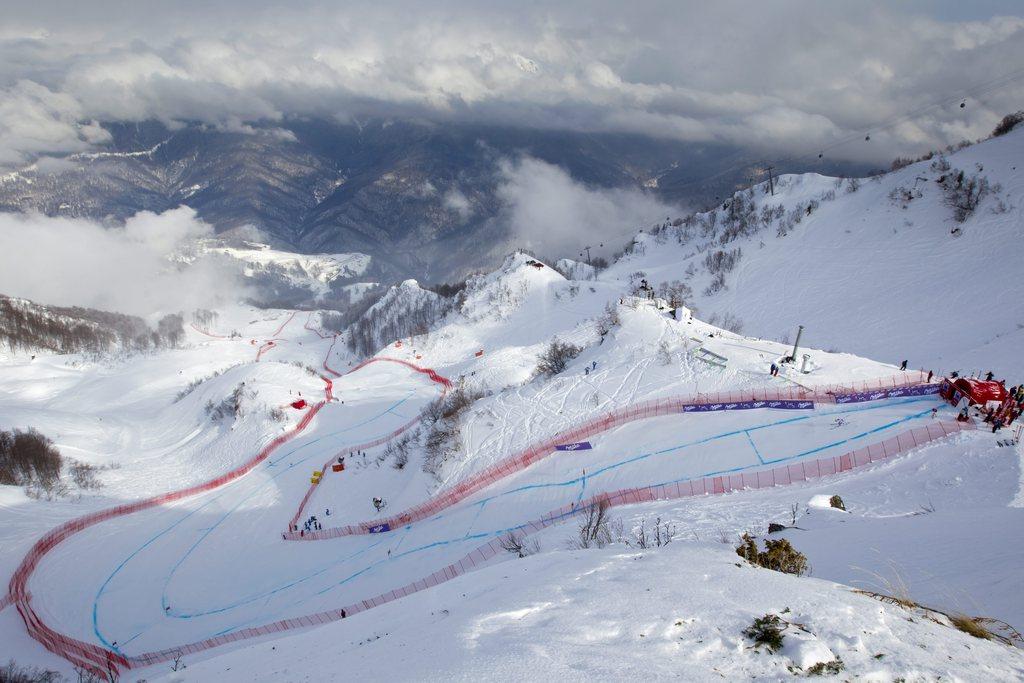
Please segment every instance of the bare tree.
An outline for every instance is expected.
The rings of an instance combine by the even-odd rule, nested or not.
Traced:
[[[648,530],[645,519],[642,519],[639,525],[633,529],[633,534],[626,544],[642,549],[665,546],[671,542],[676,534],[676,525],[665,522],[658,516],[652,528]]]
[[[570,548],[575,549],[602,548],[613,542],[614,538],[610,517],[608,512],[610,505],[606,498],[590,505],[586,509],[585,515],[578,528],[578,533],[570,542]]]
[[[575,345],[554,339],[544,353],[539,357],[538,368],[539,372],[550,376],[558,374],[565,370],[569,362],[573,359],[578,356],[582,349]]]
[[[525,534],[511,531],[500,539],[502,549],[521,558],[523,558],[539,552],[539,542],[535,539],[527,539]]]

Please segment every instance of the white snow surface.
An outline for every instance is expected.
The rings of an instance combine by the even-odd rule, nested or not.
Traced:
[[[754,234],[722,244],[728,212],[718,205],[714,235],[704,235],[700,226],[670,228],[660,235],[640,233],[636,251],[614,264],[600,277],[624,281],[631,272],[644,271],[652,285],[677,280],[690,284],[699,317],[730,314],[741,319],[746,333],[772,339],[794,338],[797,323],[805,325],[805,341],[818,347],[840,349],[894,363],[908,358],[912,366],[969,372],[992,370],[1001,376],[1019,371],[1024,343],[1024,278],[1020,277],[1024,247],[1024,129],[974,145],[945,157],[952,168],[987,178],[993,189],[964,223],[957,223],[936,181],[949,171],[933,169],[934,158],[876,178],[859,180],[859,189],[850,193],[850,182],[811,173],[778,177],[773,197],[766,181],[754,188],[752,199],[760,216],[765,207],[781,206],[787,215],[803,206],[801,221],[780,238],[777,219]],[[713,278],[703,263],[710,251],[738,249],[743,253],[734,270],[725,274],[725,289],[709,296],[704,293]],[[904,202],[889,196],[904,188],[913,198]],[[816,199],[820,206],[807,216],[806,205]]]
[[[774,319],[809,325],[800,349],[813,359],[805,375],[787,364],[778,378],[766,372],[792,345],[724,331],[700,320],[682,321],[627,292],[627,273],[643,268],[654,284],[685,269],[685,257],[668,244],[629,256],[593,280],[572,281],[521,253],[469,283],[457,307],[429,332],[385,346],[377,356],[426,366],[483,395],[458,418],[458,432],[436,477],[424,471],[423,433],[400,470],[381,445],[356,454],[352,449],[414,420],[442,389],[425,374],[396,363],[376,362],[333,380],[333,395],[304,431],[242,477],[211,491],[89,527],[47,553],[28,583],[35,611],[58,632],[132,656],[174,647],[274,621],[339,608],[414,582],[520,524],[603,491],[762,469],[837,455],[937,419],[951,419],[953,411],[934,396],[893,398],[795,411],[766,409],[662,416],[630,423],[590,437],[591,449],[554,453],[425,520],[389,532],[310,542],[284,541],[281,535],[321,465],[344,455],[346,470],[326,473],[306,508],[328,529],[375,519],[371,497],[384,497],[387,516],[417,504],[521,449],[607,411],[655,398],[745,389],[806,387],[893,379],[899,355],[877,360],[821,349],[821,324],[776,310]],[[130,671],[126,677],[194,681],[306,680],[633,679],[641,672],[652,678],[778,680],[834,656],[843,660],[843,678],[873,680],[1014,680],[1024,677],[1024,657],[1018,649],[966,636],[937,614],[905,610],[853,592],[852,586],[903,596],[944,612],[996,617],[1020,628],[1024,621],[1019,585],[1024,519],[1020,447],[1000,445],[1009,435],[977,431],[941,441],[871,467],[799,485],[615,508],[625,533],[659,517],[677,528],[670,546],[642,551],[619,542],[602,550],[568,550],[574,519],[537,535],[541,553],[521,560],[510,555],[442,585],[322,627],[225,646],[186,658],[187,669],[172,674],[169,663]],[[30,499],[17,487],[0,487],[0,576],[9,577],[33,542],[51,526],[93,511],[211,479],[248,460],[270,439],[295,425],[303,413],[291,401],[323,401],[325,382],[315,374],[358,367],[342,338],[320,332],[316,313],[238,307],[221,311],[213,329],[190,330],[186,348],[112,359],[44,355],[0,360],[0,428],[33,427],[52,437],[64,455],[100,466],[104,488],[50,501]],[[795,527],[783,533],[810,560],[813,576],[796,578],[748,566],[731,550],[741,532],[764,533],[769,522],[789,524],[795,502]],[[30,639],[15,608],[0,610],[0,658],[70,671],[70,666]],[[757,651],[741,631],[767,612],[788,621],[782,652]],[[554,338],[581,347],[564,372],[554,377],[537,376],[537,357]],[[885,321],[888,337],[917,344],[924,364],[931,337],[918,319],[894,316]],[[1003,313],[979,304],[960,318],[982,340],[988,325],[1004,325]],[[1010,385],[1024,379],[1003,346],[978,344],[977,364],[1005,362]],[[211,420],[206,411],[242,387],[238,419]],[[841,349],[873,344],[872,324],[850,322]],[[976,348],[954,336],[934,346],[936,359]],[[398,299],[434,296],[410,280],[393,290]],[[839,325],[847,308],[837,304],[815,313]],[[847,513],[822,506],[834,493],[843,496]],[[845,298],[858,289],[816,282]],[[960,241],[981,230],[968,222]]]
[[[219,258],[239,268],[245,277],[253,277],[260,274],[267,274],[282,278],[294,286],[303,287],[321,296],[327,293],[335,280],[359,277],[365,274],[371,263],[371,256],[357,252],[330,254],[302,254],[272,249],[269,245],[252,242],[246,244],[246,248],[225,245],[220,240],[201,240],[186,254],[179,256],[183,261],[190,262],[202,258]]]

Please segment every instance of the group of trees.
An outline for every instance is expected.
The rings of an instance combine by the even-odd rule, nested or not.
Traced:
[[[178,314],[169,314],[160,319],[155,330],[150,328],[143,319],[139,317],[79,307],[57,307],[40,305],[24,300],[0,296],[0,341],[13,351],[42,349],[62,353],[80,353],[84,352],[103,353],[118,350],[132,351],[179,346],[184,338],[183,317]]]
[[[554,339],[540,356],[538,360],[538,372],[545,375],[552,376],[560,373],[565,370],[569,362],[578,356],[582,350],[579,346],[566,342]]]
[[[393,340],[424,334],[454,306],[454,299],[437,296],[431,294],[413,299],[387,302],[380,298],[371,302],[354,321],[349,324],[346,342],[349,349],[361,356],[371,355],[383,346]]]
[[[59,483],[63,462],[61,455],[50,439],[33,429],[25,430],[0,431],[0,484],[24,486],[38,485],[49,491]]]
[[[995,189],[990,185],[986,176],[975,174],[967,175],[963,170],[953,169],[940,177],[938,182],[943,191],[943,199],[946,206],[953,210],[956,221],[961,223],[974,213],[981,201],[994,189],[998,193],[998,185]]]
[[[428,426],[425,441],[425,455],[422,470],[438,478],[443,465],[460,451],[461,445],[459,437],[461,415],[477,400],[483,397],[483,393],[473,392],[461,386],[429,404],[423,415],[423,420]]]

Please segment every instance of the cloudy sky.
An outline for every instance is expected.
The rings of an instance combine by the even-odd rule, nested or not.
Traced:
[[[0,167],[16,167],[39,157],[100,148],[109,138],[98,122],[158,119],[168,122],[198,121],[238,132],[299,116],[413,116],[436,120],[467,120],[592,131],[628,131],[687,141],[717,140],[799,157],[825,148],[834,157],[875,161],[987,134],[1002,114],[1024,108],[1024,4],[1016,0],[913,2],[577,2],[290,2],[181,0],[174,2],[5,2],[0,33]],[[863,133],[871,128],[872,144],[863,144]]]

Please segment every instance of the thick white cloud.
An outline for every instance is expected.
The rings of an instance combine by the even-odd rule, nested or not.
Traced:
[[[186,268],[168,261],[169,254],[192,239],[213,236],[212,227],[197,219],[193,209],[182,207],[159,214],[141,212],[128,219],[122,228],[108,228],[89,220],[47,217],[37,214],[0,214],[0,293],[55,305],[78,305],[145,316],[218,305],[243,298],[249,292],[236,271],[225,270],[214,260],[200,260]]]
[[[499,219],[508,223],[516,244],[532,249],[548,257],[575,256],[580,246],[591,245],[593,256],[607,256],[620,248],[640,229],[680,213],[679,207],[669,206],[637,190],[629,189],[601,189],[589,188],[577,182],[561,167],[530,157],[523,157],[513,160],[503,160],[499,165],[499,182],[497,195],[505,206]]]
[[[247,133],[254,122],[279,121],[291,115],[403,115],[597,131],[627,131],[691,141],[720,141],[789,154],[810,153],[864,129],[878,127],[947,95],[981,90],[966,108],[933,106],[906,127],[890,126],[871,135],[876,145],[847,145],[832,152],[837,157],[879,160],[987,133],[1002,114],[1021,107],[1024,79],[987,92],[984,84],[1024,63],[1024,13],[1018,3],[1006,0],[1004,16],[970,15],[971,7],[951,1],[928,3],[715,2],[650,1],[639,3],[519,3],[501,6],[466,1],[371,3],[271,3],[261,0],[216,3],[132,4],[99,1],[78,5],[42,1],[6,12],[0,45],[0,163],[10,165],[35,154],[74,151],[104,140],[89,124],[92,120],[192,120]]]
[[[0,88],[0,166],[24,163],[27,158],[40,153],[63,152],[83,150],[109,140],[109,134],[93,121],[88,120],[84,109],[74,97],[65,93],[55,92],[32,81],[22,80],[7,88]]]

